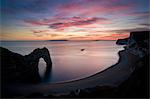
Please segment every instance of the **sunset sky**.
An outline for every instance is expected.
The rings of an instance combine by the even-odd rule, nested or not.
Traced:
[[[54,40],[58,39],[77,40],[115,40],[119,38],[124,38],[128,36],[130,31],[137,31],[148,30],[150,26],[150,20],[149,16],[150,16],[149,0],[1,0],[1,26],[0,24],[1,30],[1,35],[0,39],[3,40]]]

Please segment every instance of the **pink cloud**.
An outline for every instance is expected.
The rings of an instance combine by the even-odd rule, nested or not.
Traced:
[[[49,30],[30,30],[34,36],[39,37],[47,36],[50,35]]]
[[[129,37],[130,33],[113,33],[108,36],[105,36],[99,38],[102,40],[116,40],[125,38]]]
[[[100,14],[109,13],[114,13],[119,12],[126,11],[132,8],[133,7],[135,6],[132,4],[115,4],[114,6],[114,2],[118,3],[118,2],[122,0],[110,0],[109,2],[106,0],[84,0],[81,2],[72,2],[67,4],[61,5],[57,7],[57,15],[61,16],[66,15],[73,15],[84,16],[82,15],[87,16]]]
[[[102,24],[107,23],[108,19],[102,18],[85,18],[77,17],[73,17],[71,18],[70,18],[68,22],[53,23],[49,25],[51,27],[49,28],[58,29],[63,29],[69,27],[76,26],[77,27],[81,26],[79,27],[89,25],[96,23],[102,23],[100,24],[104,23]]]
[[[125,38],[129,37],[130,33],[110,33],[109,35],[105,36],[101,34],[90,35],[80,36],[75,37],[71,37],[68,39],[75,40],[116,40]]]
[[[30,25],[39,26],[44,25],[48,25],[48,24],[42,21],[38,20],[24,20],[24,22],[30,24]]]
[[[34,33],[41,33],[48,32],[50,30],[30,30]]]
[[[47,26],[53,29],[62,30],[66,29],[65,28],[74,26],[76,27],[80,27],[96,24],[107,24],[111,21],[105,18],[99,18],[95,17],[89,18],[75,17],[71,17],[69,18],[57,18],[59,19],[53,18],[48,19],[36,20],[24,20],[24,22],[34,26]],[[36,32],[38,31],[33,31]]]

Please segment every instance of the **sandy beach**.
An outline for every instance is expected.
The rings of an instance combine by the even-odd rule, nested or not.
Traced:
[[[128,50],[124,50],[119,52],[119,58],[120,56],[118,63],[117,63],[114,65],[101,72],[95,74],[86,78],[81,79],[73,81],[62,82],[56,83],[42,84],[30,85],[18,84],[11,86],[10,84],[8,87],[10,92],[12,93],[24,95],[28,95],[32,93],[38,93],[47,94],[51,93],[58,94],[66,94],[72,91],[79,89],[91,88],[97,86],[102,86],[106,85],[116,87],[122,82],[128,78],[133,71],[132,66],[139,58],[138,58],[132,54],[127,51]],[[130,57],[130,61],[129,59]]]

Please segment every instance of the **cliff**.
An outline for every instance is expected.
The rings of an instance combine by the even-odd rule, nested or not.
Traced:
[[[117,45],[123,45],[127,44],[128,40],[128,38],[124,38],[126,39],[118,39],[116,42]]]
[[[36,83],[40,81],[40,78],[38,70],[38,63],[40,58],[43,58],[45,61],[47,65],[47,71],[50,71],[52,64],[49,52],[47,48],[37,49],[36,49],[28,55],[23,56],[19,54],[12,52],[5,48],[0,47],[1,64],[1,70],[2,84],[10,83],[15,82],[21,82],[25,83],[27,82],[31,83]]]
[[[144,31],[142,32],[131,32],[126,47],[125,47],[127,52],[132,53],[134,55],[135,55],[140,58],[139,61],[135,62],[137,63],[133,65],[132,68],[134,70],[130,77],[121,84],[120,85],[118,88],[118,91],[119,97],[125,97],[148,98],[149,96],[149,34],[150,32],[148,31]]]

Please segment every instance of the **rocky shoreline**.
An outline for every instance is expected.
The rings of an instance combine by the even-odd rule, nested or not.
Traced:
[[[22,96],[27,97],[43,97],[47,98],[56,97],[100,97],[104,98],[107,97],[111,98],[114,97],[141,97],[146,98],[144,97],[149,97],[149,31],[145,31],[141,32],[132,32],[129,37],[128,40],[123,40],[123,42],[124,43],[120,43],[122,42],[122,40],[117,41],[117,42],[121,42],[116,44],[120,44],[126,44],[125,49],[125,50],[119,52],[120,59],[119,59],[118,63],[117,63],[109,68],[101,72],[86,78],[80,79],[75,81],[59,83],[49,84],[29,84],[31,85],[18,84],[11,86],[12,85],[8,85],[6,86],[10,89],[6,91],[9,93],[10,97],[18,97]],[[7,97],[9,97],[8,94]]]

